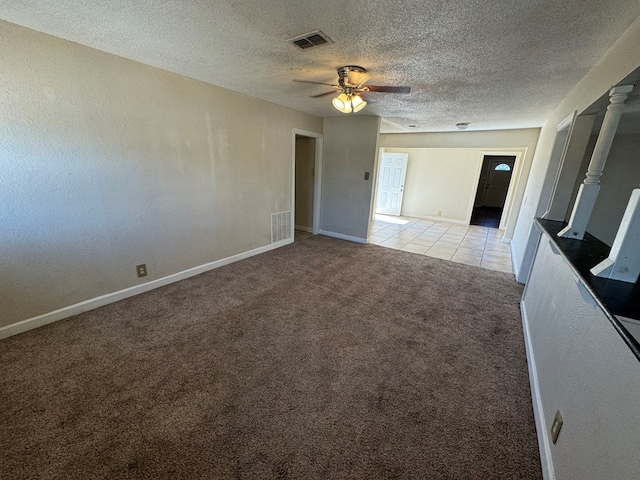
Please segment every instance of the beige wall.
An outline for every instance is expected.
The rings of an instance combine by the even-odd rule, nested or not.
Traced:
[[[377,144],[380,121],[379,117],[363,116],[358,115],[324,119],[324,150],[322,184],[321,231],[330,234],[335,234],[358,241],[365,242],[367,237],[372,205],[373,180],[375,175]],[[369,180],[364,179],[365,172],[369,172]]]
[[[521,153],[521,161],[515,167],[512,182],[514,186],[513,191],[509,198],[504,210],[508,220],[505,229],[505,238],[510,239],[513,235],[528,176],[531,166],[540,129],[516,129],[508,130],[457,132],[395,134],[380,134],[379,146],[386,150],[405,151],[409,148],[449,149],[452,154],[457,149],[472,149],[476,151],[481,162],[481,152],[489,154],[495,153],[500,154]],[[470,171],[458,172],[441,165],[440,168],[448,172],[449,177],[455,174],[466,176],[470,175]],[[473,188],[473,196],[477,183],[470,187],[468,179],[465,179],[465,202],[470,188]]]
[[[550,198],[546,195],[541,199],[544,185],[554,182],[556,172],[547,172],[557,126],[562,121],[575,111],[582,112],[610,89],[614,85],[622,80],[640,65],[640,51],[637,47],[640,42],[640,18],[633,23],[588,74],[576,85],[549,117],[541,131],[519,216],[511,246],[518,280],[525,281],[530,268],[537,241],[537,233],[532,229],[534,217],[543,214]]]
[[[0,226],[0,327],[269,244],[271,213],[291,210],[292,154],[292,128],[322,133],[322,120],[314,117],[0,21],[0,57],[3,63],[0,78]],[[142,279],[136,277],[135,264],[147,263],[149,276]]]
[[[295,225],[301,227],[312,228],[313,218],[314,194],[314,178],[315,158],[315,139],[310,137],[296,136],[295,175]]]
[[[408,162],[402,206],[402,215],[424,218],[432,218],[463,223],[468,222],[470,217],[476,190],[479,173],[482,165],[482,155],[479,149],[463,148],[450,149],[446,148],[419,148],[395,149],[383,148],[384,153],[397,153],[404,152],[408,153]]]

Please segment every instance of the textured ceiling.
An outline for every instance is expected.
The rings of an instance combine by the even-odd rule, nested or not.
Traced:
[[[451,131],[457,122],[470,122],[470,130],[531,127],[540,126],[550,112],[640,14],[639,0],[477,0],[473,1],[417,0],[323,1],[278,0],[254,1],[244,0],[138,0],[2,0],[0,18],[27,27],[322,117],[342,115],[331,107],[330,96],[317,99],[308,97],[326,91],[324,86],[291,82],[296,79],[336,83],[336,67],[349,64],[362,65],[371,73],[370,85],[411,85],[411,95],[370,93],[371,102],[360,114],[382,116],[384,131]],[[336,43],[302,51],[285,40],[319,28]]]

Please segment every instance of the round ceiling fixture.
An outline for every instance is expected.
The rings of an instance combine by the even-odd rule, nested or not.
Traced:
[[[466,130],[468,128],[469,124],[470,123],[458,123],[454,126],[459,130]]]

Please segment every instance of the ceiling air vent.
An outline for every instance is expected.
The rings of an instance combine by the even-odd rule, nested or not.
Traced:
[[[335,43],[324,34],[324,33],[318,30],[312,32],[294,37],[287,40],[289,42],[295,45],[301,49],[306,49],[327,44]]]

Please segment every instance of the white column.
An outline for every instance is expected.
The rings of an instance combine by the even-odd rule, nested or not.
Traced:
[[[630,283],[636,283],[640,272],[640,250],[637,245],[640,245],[640,189],[634,189],[614,241],[609,257],[591,269],[591,273],[596,276],[614,279],[624,281]]]
[[[633,85],[615,87],[610,90],[610,101],[591,159],[586,177],[579,190],[568,225],[558,233],[559,237],[573,238],[582,240],[594,207],[600,187],[599,180],[605,165],[610,148],[614,138],[625,101],[628,95],[633,89]]]

